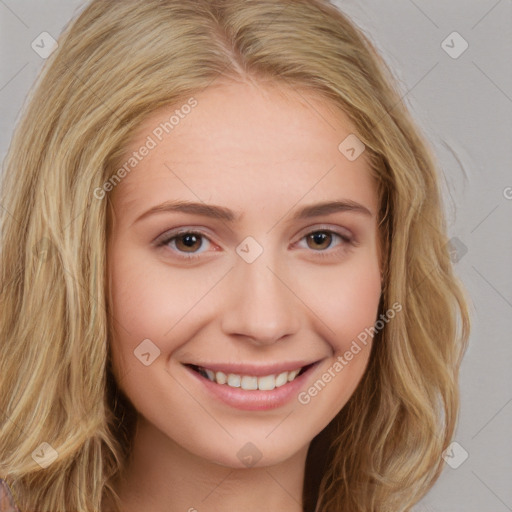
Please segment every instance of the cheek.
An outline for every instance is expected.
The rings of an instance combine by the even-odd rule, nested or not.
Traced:
[[[211,271],[207,276],[205,272],[172,269],[157,261],[146,251],[131,247],[124,247],[123,243],[112,244],[109,253],[109,264],[113,337],[111,345],[112,360],[116,376],[121,378],[129,373],[131,381],[135,380],[139,384],[147,384],[148,375],[152,375],[157,368],[164,371],[169,354],[173,354],[180,346],[193,336],[200,308],[196,306],[218,278],[217,274]],[[150,352],[149,360],[155,360],[148,367],[144,366],[144,359],[139,356]],[[196,322],[190,322],[190,318],[195,318]],[[192,310],[195,315],[188,315]]]
[[[317,276],[316,283],[323,283],[321,287],[309,288],[307,293],[311,301],[311,309],[317,313],[318,321],[318,328],[331,351],[331,357],[327,358],[318,370],[316,377],[298,396],[298,402],[303,405],[305,412],[315,410],[317,414],[316,421],[317,428],[324,428],[345,405],[351,397],[364,374],[370,355],[372,343],[371,333],[377,319],[381,290],[380,270],[376,258],[369,255],[353,261],[345,266],[341,265],[335,269],[331,269],[321,277]],[[305,282],[313,282],[309,277]]]
[[[146,252],[131,248],[125,252],[120,245],[115,247],[110,255],[110,271],[114,321],[118,335],[122,338],[129,334],[130,339],[140,338],[140,340],[153,336],[161,338],[168,332],[184,312],[185,306],[195,297],[194,286],[179,273],[173,276],[170,272],[166,273],[162,271],[162,267],[153,263]]]
[[[122,244],[112,244],[109,253],[109,263],[111,302],[113,337],[111,349],[113,362],[117,375],[122,375],[135,370],[140,370],[141,362],[134,353],[144,340],[151,340],[155,345],[150,351],[153,358],[161,347],[161,337],[173,326],[172,316],[169,310],[172,304],[165,295],[162,280],[158,280],[149,266],[145,262],[144,255],[132,249],[130,251],[124,250]]]
[[[308,276],[304,278],[303,296],[308,298],[307,303],[317,315],[319,322],[323,327],[324,336],[331,346],[334,353],[342,353],[349,349],[353,340],[359,335],[376,323],[381,292],[381,283],[380,272],[377,259],[374,255],[369,253],[353,259],[350,263],[317,271],[315,276]]]

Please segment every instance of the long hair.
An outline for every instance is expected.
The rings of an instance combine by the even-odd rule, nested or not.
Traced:
[[[112,375],[109,350],[113,318],[109,312],[109,280],[105,258],[111,210],[108,193],[100,199],[97,192],[116,173],[118,161],[136,128],[150,113],[163,106],[179,105],[219,80],[271,82],[320,93],[326,102],[346,112],[366,148],[380,196],[379,229],[382,244],[384,285],[380,308],[384,313],[397,301],[403,310],[376,335],[366,372],[348,403],[310,445],[303,498],[305,511],[397,512],[409,510],[435,482],[442,469],[442,453],[453,436],[459,408],[458,369],[467,343],[470,325],[466,294],[452,270],[436,161],[432,151],[408,113],[393,76],[369,39],[327,0],[94,0],[84,7],[64,31],[31,92],[4,162],[1,203],[0,318],[0,475],[8,481],[22,512],[104,511],[107,502],[120,506],[112,483],[125,465],[131,448],[135,411],[118,389]]]

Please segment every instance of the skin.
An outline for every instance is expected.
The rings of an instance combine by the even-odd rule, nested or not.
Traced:
[[[299,93],[284,86],[227,82],[209,88],[195,96],[199,104],[110,192],[115,221],[108,242],[108,259],[114,334],[111,349],[116,380],[139,414],[132,458],[118,485],[124,512],[140,510],[165,511],[275,510],[300,511],[307,449],[312,439],[331,421],[351,397],[366,368],[372,340],[305,406],[294,397],[282,407],[262,411],[244,411],[229,406],[210,396],[201,381],[192,377],[182,363],[193,361],[265,363],[302,360],[320,361],[300,390],[307,390],[346,352],[357,335],[375,323],[381,289],[377,220],[378,197],[365,153],[350,162],[337,147],[354,130],[347,117],[310,91]],[[184,212],[161,212],[136,221],[138,217],[153,206],[169,200],[185,200],[222,206],[244,215],[234,223]],[[353,200],[369,210],[369,215],[356,211],[340,211],[308,219],[292,220],[293,213],[304,206],[330,200]],[[145,142],[148,135],[174,112],[175,106],[154,111],[141,125],[126,150],[127,158]],[[177,239],[160,248],[152,244],[158,236],[184,226],[204,234],[191,249]],[[264,251],[253,263],[247,263],[235,250],[248,235],[254,238]],[[133,354],[143,339],[150,339],[161,353],[148,367]],[[262,456],[252,468],[243,463],[236,454],[250,441]],[[334,234],[324,242],[308,241],[308,234],[328,229],[353,238],[355,245]],[[182,258],[191,252],[200,256],[193,261]]]

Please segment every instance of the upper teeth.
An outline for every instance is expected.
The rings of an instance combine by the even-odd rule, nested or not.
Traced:
[[[256,377],[258,376],[231,374],[233,373],[227,374],[221,371],[215,372],[209,369],[201,368],[210,380],[219,384],[226,384],[231,387],[241,388],[245,390],[271,390],[294,380],[300,372],[301,368],[291,371],[286,371],[278,374]]]

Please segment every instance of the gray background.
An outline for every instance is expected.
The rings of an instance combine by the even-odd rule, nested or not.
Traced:
[[[421,512],[512,512],[512,363],[511,322],[512,316],[512,239],[511,232],[512,206],[512,67],[512,0],[506,0],[413,0],[338,0],[338,4],[375,43],[397,76],[406,101],[434,148],[445,174],[445,190],[450,236],[458,239],[456,270],[472,297],[473,331],[461,374],[462,406],[456,440],[462,448],[456,447],[450,459],[453,466],[463,461],[463,449],[470,455],[456,470],[447,464],[439,481],[414,511]],[[0,66],[0,159],[4,158],[21,107],[28,91],[44,60],[31,49],[31,42],[45,30],[56,39],[82,2],[75,0],[0,0],[1,61]],[[469,48],[457,58],[450,57],[440,44],[455,30],[468,42]],[[447,39],[455,52],[460,48],[460,41]]]

